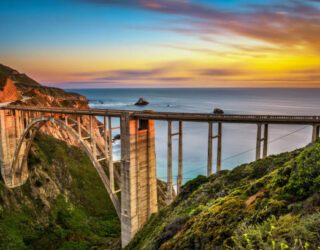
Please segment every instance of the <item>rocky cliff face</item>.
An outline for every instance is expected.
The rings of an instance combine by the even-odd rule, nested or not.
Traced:
[[[0,90],[0,102],[11,102],[15,101],[23,99],[22,98],[21,93],[19,92],[12,79],[11,78],[7,78],[5,81],[5,83],[2,90]]]
[[[87,98],[76,93],[70,93],[58,88],[45,87],[30,78],[25,74],[22,74],[15,70],[0,64],[0,102],[6,102],[10,101],[15,105],[26,105],[44,107],[65,107],[77,109],[89,109]],[[77,145],[76,140],[68,135],[66,132],[57,127],[44,125],[41,130],[44,133],[54,136],[55,138],[63,140],[73,145]],[[103,145],[104,141],[102,137],[101,132],[98,128],[98,121],[94,120],[93,126],[98,143]],[[89,117],[82,117],[82,124],[89,129]]]

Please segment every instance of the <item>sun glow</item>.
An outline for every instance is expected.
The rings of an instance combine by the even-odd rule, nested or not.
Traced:
[[[131,5],[113,2],[97,5],[85,0],[52,4],[37,3],[36,7],[41,10],[36,17],[29,14],[28,9],[33,10],[35,6],[22,2],[0,3],[0,18],[9,25],[0,27],[1,34],[8,34],[2,41],[0,52],[3,63],[19,68],[43,83],[63,87],[119,87],[126,86],[137,87],[142,86],[165,87],[262,87],[266,86],[297,87],[320,87],[320,74],[319,17],[320,13],[319,6],[313,3],[285,1],[282,7],[271,3],[262,5],[254,0],[250,10],[240,0],[228,5],[218,1],[214,4],[210,1],[205,1],[201,4],[194,1],[160,1],[155,4],[150,4],[146,1],[135,1]],[[24,10],[22,15],[19,10]],[[24,21],[24,26],[19,25]]]

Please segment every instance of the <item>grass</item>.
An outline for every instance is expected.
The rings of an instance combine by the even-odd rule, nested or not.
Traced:
[[[185,184],[181,193],[171,205],[161,210],[159,214],[152,217],[128,246],[127,249],[208,249],[320,249],[320,143],[316,143],[303,149],[270,157],[248,164],[241,165],[230,171],[223,171],[208,178],[201,176]]]
[[[35,141],[35,145],[29,158],[29,167],[33,173],[26,184],[20,188],[9,190],[1,184],[0,195],[2,199],[0,213],[0,249],[71,249],[119,249],[120,222],[106,191],[98,175],[88,157],[79,149],[46,135],[39,135]]]

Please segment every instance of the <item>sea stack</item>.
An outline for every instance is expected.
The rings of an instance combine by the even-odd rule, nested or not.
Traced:
[[[135,105],[140,106],[144,106],[149,104],[148,100],[147,102],[143,97],[138,98],[140,99],[135,103]]]
[[[219,108],[215,108],[213,112],[215,115],[223,115],[224,113],[224,111],[223,110]]]

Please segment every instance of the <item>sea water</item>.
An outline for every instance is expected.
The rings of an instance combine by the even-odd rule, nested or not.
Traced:
[[[223,109],[226,114],[259,114],[282,115],[320,115],[320,89],[73,89],[68,91],[79,93],[87,97],[92,108],[111,109],[143,110],[212,113],[214,108]],[[253,124],[227,124],[223,123],[222,150],[222,169],[231,169],[240,164],[250,162],[255,159],[255,153],[257,126]],[[204,123],[185,122],[183,138],[184,144],[184,182],[199,175],[205,175],[207,166],[207,145],[208,125]],[[301,125],[269,125],[269,143],[268,154],[275,154],[296,149],[310,143],[312,130],[311,126]],[[158,178],[165,180],[167,168],[167,122],[156,121],[156,138],[157,172]],[[173,175],[175,181],[177,175],[178,137],[173,137]],[[143,108],[133,105],[141,96],[151,103]],[[114,155],[119,158],[120,153],[119,140],[114,147]],[[119,125],[119,119],[114,118],[113,122],[115,127]],[[177,131],[177,124],[173,122],[173,132]],[[214,141],[214,158],[216,155],[216,145]],[[113,136],[121,132],[114,130]],[[214,135],[217,129],[214,125]],[[213,169],[215,169],[215,158]]]

